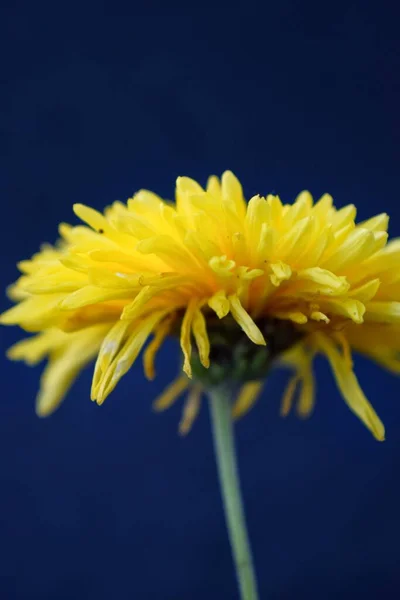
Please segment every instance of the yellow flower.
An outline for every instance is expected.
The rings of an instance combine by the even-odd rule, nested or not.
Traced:
[[[9,291],[16,304],[1,316],[2,324],[15,324],[37,335],[19,343],[8,352],[11,359],[23,359],[30,364],[49,357],[36,408],[41,416],[55,409],[81,368],[97,356],[91,398],[101,404],[130,368],[151,336],[143,355],[146,377],[153,379],[155,354],[168,335],[179,335],[183,356],[183,373],[156,402],[156,409],[166,408],[189,387],[189,392],[180,431],[186,432],[198,412],[202,390],[230,379],[242,387],[233,409],[237,417],[249,409],[261,390],[262,380],[271,364],[279,362],[296,369],[282,401],[282,414],[288,413],[297,390],[299,414],[307,416],[314,405],[313,357],[321,352],[329,361],[343,398],[379,441],[384,439],[384,427],[360,388],[352,367],[352,350],[363,353],[394,372],[400,372],[400,239],[387,243],[388,216],[383,214],[355,225],[356,209],[352,204],[337,211],[327,193],[315,203],[308,192],[302,192],[292,204],[283,204],[278,196],[254,197],[246,204],[240,183],[231,172],[225,172],[220,180],[211,176],[205,189],[187,177],[177,178],[175,205],[148,191],[140,191],[125,204],[116,202],[102,214],[84,205],[74,205],[75,214],[87,225],[60,225],[60,240],[55,247],[45,247],[30,260],[19,263],[22,275]]]

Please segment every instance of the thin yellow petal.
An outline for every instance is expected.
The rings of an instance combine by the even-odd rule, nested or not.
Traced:
[[[229,206],[231,206],[239,218],[244,218],[246,207],[243,195],[242,187],[239,181],[231,171],[225,171],[222,176],[221,181],[221,188],[223,201]]]
[[[229,313],[230,309],[230,304],[228,299],[227,299],[225,291],[220,290],[214,294],[208,301],[208,305],[212,308],[220,319],[225,317]]]
[[[230,311],[232,315],[235,320],[240,326],[249,338],[252,341],[256,344],[261,345],[267,345],[263,335],[258,327],[250,316],[247,312],[243,307],[239,299],[236,295],[229,296],[230,306]]]
[[[358,224],[360,227],[374,231],[387,231],[389,222],[389,217],[386,213],[382,213],[365,221]]]
[[[102,342],[95,365],[91,391],[91,399],[95,400],[103,376],[106,371],[120,350],[122,346],[123,341],[126,337],[128,331],[132,326],[130,322],[124,321],[117,321],[107,334]]]
[[[63,294],[54,294],[50,296],[46,296],[45,300],[41,297],[29,297],[25,300],[7,310],[0,315],[0,323],[4,325],[13,325],[28,322],[32,319],[36,320],[47,315],[56,308],[63,296]]]
[[[392,324],[400,323],[400,302],[392,301],[394,302],[380,302],[369,302],[367,305],[367,311],[365,315],[366,321],[373,321],[379,323],[394,323]]]
[[[371,301],[376,295],[381,284],[380,279],[373,279],[360,286],[353,288],[349,291],[349,296],[358,300],[364,303]]]
[[[232,260],[227,258],[225,254],[221,256],[216,256],[212,257],[209,261],[209,265],[213,271],[221,277],[232,277],[233,271],[236,265],[236,262]]]
[[[49,415],[56,410],[64,398],[79,373],[80,369],[68,360],[67,362],[64,355],[56,359],[50,360],[43,373],[40,382],[40,390],[36,400],[36,412],[38,416],[44,417]]]
[[[165,339],[170,332],[172,326],[173,318],[169,318],[162,322],[157,329],[154,337],[145,350],[143,356],[143,363],[145,375],[148,380],[153,380],[155,377],[155,358],[158,351],[162,345]]]
[[[85,366],[94,359],[106,330],[103,326],[95,326],[83,332],[63,335],[64,343],[58,348],[50,354],[49,362],[44,371],[41,378],[40,390],[36,400],[36,413],[42,417],[50,415],[60,404],[78,375]]]
[[[52,339],[51,332],[44,332],[37,335],[23,339],[15,344],[7,350],[7,357],[11,360],[22,360],[29,365],[35,365],[44,359],[49,352],[49,344],[51,348]]]
[[[307,418],[311,413],[314,407],[315,401],[315,379],[311,369],[311,365],[309,362],[308,365],[303,368],[300,373],[301,380],[299,396],[297,404],[297,412],[299,416],[303,418]]]
[[[318,321],[316,322],[322,321],[328,324],[330,321],[329,317],[326,314],[319,311],[312,311],[310,315],[310,318],[313,320]]]
[[[221,187],[219,179],[215,176],[210,176],[207,182],[206,189],[206,191],[216,198],[217,199],[221,198]]]
[[[259,396],[262,390],[263,386],[263,382],[257,381],[250,381],[252,382],[245,383],[241,389],[237,398],[232,408],[232,417],[235,419],[241,418],[245,414],[253,407]]]
[[[191,381],[185,376],[180,376],[169,385],[162,393],[153,403],[153,409],[158,412],[168,409],[189,386]]]
[[[313,208],[313,214],[320,218],[326,217],[327,214],[328,216],[333,205],[333,200],[331,195],[327,194],[323,194],[319,200],[315,204]]]
[[[317,267],[313,267],[300,270],[297,274],[297,279],[300,280],[309,281],[318,285],[319,293],[327,294],[332,293],[336,294],[340,293],[344,293],[349,290],[350,285],[344,276],[337,276],[330,271]]]
[[[127,299],[131,297],[133,293],[132,290],[110,289],[106,289],[88,285],[77,290],[77,291],[70,294],[61,301],[60,306],[63,310],[71,310],[92,304],[94,304],[111,300],[122,299]]]
[[[145,284],[147,278],[141,274],[134,273],[114,272],[96,268],[90,268],[88,271],[88,277],[91,284],[98,287],[114,289],[139,289]]]
[[[290,320],[295,323],[300,325],[304,324],[308,322],[308,317],[303,313],[299,311],[293,311],[287,310],[289,311],[280,311],[274,312],[274,316],[277,318]]]
[[[210,350],[210,345],[209,338],[207,332],[206,321],[202,312],[199,308],[194,312],[192,324],[192,329],[199,353],[200,360],[202,365],[206,368],[208,368],[210,364],[209,356]]]
[[[292,275],[292,271],[289,265],[280,261],[270,264],[270,266],[272,273],[270,276],[271,281],[273,285],[278,287],[282,282],[290,279]]]
[[[335,377],[338,386],[345,400],[349,407],[360,419],[373,434],[377,440],[382,441],[385,439],[385,431],[382,423],[360,387],[357,378],[335,346],[326,336],[318,335],[318,346],[327,357]]]
[[[102,404],[107,397],[113,390],[119,381],[129,370],[132,366],[145,343],[148,337],[156,326],[159,321],[165,316],[166,311],[154,313],[137,324],[134,329],[129,335],[124,344],[101,378],[97,391],[96,400],[98,404]]]
[[[367,356],[375,361],[380,365],[392,373],[400,375],[400,352],[393,352],[389,351],[385,348],[374,348],[373,352],[369,348],[365,353]]]
[[[101,213],[94,209],[85,205],[81,204],[74,204],[73,207],[74,213],[83,221],[89,225],[95,230],[102,233],[108,231],[110,227],[106,219]]]
[[[189,304],[186,310],[182,321],[181,330],[180,343],[182,351],[184,355],[184,360],[183,369],[187,376],[192,377],[191,362],[190,364],[192,350],[191,337],[192,322],[198,302],[198,301],[194,299]]]
[[[287,385],[281,401],[281,409],[280,413],[282,417],[286,417],[289,413],[292,407],[294,397],[299,379],[298,375],[294,375],[296,376],[291,377]]]
[[[347,299],[339,300],[323,300],[323,313],[330,313],[351,319],[355,323],[362,324],[364,320],[364,316],[366,309],[364,304],[358,300],[349,298]]]
[[[187,399],[184,406],[182,416],[179,425],[179,433],[183,436],[188,434],[191,429],[193,424],[199,413],[201,405],[201,400],[202,388],[196,385],[191,388]]]
[[[193,211],[191,203],[191,196],[204,194],[204,191],[198,183],[189,177],[178,177],[176,183],[176,205],[178,214],[183,215],[188,218],[189,221],[192,222],[192,213]]]

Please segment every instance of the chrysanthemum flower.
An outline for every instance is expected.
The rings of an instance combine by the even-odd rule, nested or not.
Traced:
[[[32,363],[48,358],[37,402],[37,413],[47,415],[57,407],[80,370],[97,356],[91,397],[101,405],[147,344],[143,356],[145,374],[150,380],[155,376],[154,359],[166,336],[179,336],[183,357],[183,371],[154,405],[159,409],[167,407],[181,394],[189,390],[180,430],[185,433],[198,412],[202,391],[230,379],[241,388],[232,410],[237,417],[247,411],[257,398],[269,367],[279,362],[295,369],[282,402],[282,413],[287,414],[297,393],[297,411],[305,417],[313,410],[315,391],[312,361],[319,352],[328,359],[340,391],[347,404],[380,441],[384,439],[384,427],[360,387],[353,371],[352,351],[358,351],[398,374],[400,370],[400,239],[387,243],[388,216],[382,214],[356,225],[356,209],[352,204],[337,211],[327,193],[314,203],[311,194],[303,191],[292,204],[283,204],[278,196],[254,197],[246,204],[240,184],[231,172],[225,172],[220,180],[211,176],[205,190],[193,180],[179,176],[176,187],[176,204],[166,202],[150,191],[140,191],[125,204],[116,202],[102,214],[78,203],[73,210],[86,225],[60,225],[60,240],[55,247],[44,247],[35,257],[19,264],[22,275],[9,291],[16,305],[1,315],[2,324],[16,324],[35,335],[10,348],[9,357]]]

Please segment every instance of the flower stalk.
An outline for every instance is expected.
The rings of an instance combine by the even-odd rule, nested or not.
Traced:
[[[259,600],[257,584],[246,524],[235,450],[231,397],[229,388],[221,386],[210,391],[209,396],[210,410],[216,459],[227,527],[240,591],[241,600]]]

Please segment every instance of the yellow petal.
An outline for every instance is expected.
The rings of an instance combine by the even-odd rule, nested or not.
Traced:
[[[131,297],[133,293],[132,290],[110,289],[105,289],[89,285],[79,289],[76,291],[68,295],[65,299],[61,301],[60,306],[63,310],[71,310],[92,304],[96,304],[102,302],[119,299],[127,299]]]
[[[373,321],[379,323],[391,323],[393,324],[400,323],[400,302],[392,301],[394,302],[381,302],[377,301],[375,302],[369,302],[367,305],[367,311],[365,315],[366,321]]]
[[[276,243],[277,234],[276,234],[275,230],[266,223],[262,223],[261,227],[260,236],[257,247],[257,255],[260,261],[268,262],[274,259],[274,254],[273,254]]]
[[[267,223],[265,223],[268,218],[268,206],[265,199],[258,195],[251,198],[247,206],[245,221],[245,225],[248,243],[250,247],[254,247],[254,241],[260,238],[262,226]]]
[[[338,294],[346,292],[351,287],[344,276],[337,276],[330,271],[319,267],[311,267],[299,271],[297,275],[297,280],[302,280],[309,281],[318,285],[319,292],[325,294],[331,293]]]
[[[272,284],[278,287],[282,282],[290,279],[292,275],[292,271],[289,265],[280,261],[275,263],[269,264],[272,271],[270,278]]]
[[[65,269],[60,265],[58,273],[52,274],[46,276],[34,278],[30,278],[28,282],[20,287],[29,294],[50,294],[66,292],[67,293],[75,291],[88,282],[85,276]]]
[[[385,431],[382,423],[360,387],[357,378],[335,346],[326,336],[318,335],[318,345],[321,350],[328,358],[338,386],[342,394],[345,401],[349,407],[360,419],[373,434],[377,440],[382,441],[385,439]]]
[[[323,313],[332,313],[336,315],[343,316],[350,319],[354,322],[358,324],[363,323],[364,319],[365,310],[365,305],[358,300],[347,298],[349,299],[337,300],[328,300],[324,299],[321,303],[323,306]]]
[[[279,228],[281,222],[282,216],[282,210],[283,208],[282,203],[279,197],[274,195],[269,194],[266,199],[269,209],[269,217],[270,225],[275,228]]]
[[[234,419],[238,419],[248,412],[254,405],[258,398],[261,391],[263,387],[263,382],[257,381],[251,381],[243,385],[237,398],[232,408],[232,416]]]
[[[352,231],[344,242],[340,244],[337,250],[326,260],[322,260],[322,266],[330,271],[342,273],[347,267],[357,265],[357,262],[367,259],[375,249],[375,238],[373,233],[369,230],[356,228]]]
[[[368,347],[364,352],[367,356],[375,361],[380,365],[392,373],[400,375],[400,353],[391,351],[384,347],[377,347],[371,351]]]
[[[182,351],[184,355],[184,360],[183,369],[187,376],[190,377],[192,376],[191,364],[190,362],[192,349],[191,338],[192,321],[193,319],[198,302],[197,300],[193,299],[189,304],[186,310],[182,321],[181,330],[180,342]]]
[[[106,371],[120,350],[124,339],[125,339],[128,331],[131,327],[131,323],[126,321],[117,321],[110,330],[102,342],[95,365],[91,391],[91,399],[95,401],[99,387],[99,386]]]
[[[132,320],[137,318],[148,308],[148,304],[150,300],[157,297],[164,291],[173,289],[178,285],[186,282],[186,278],[176,277],[172,274],[171,276],[159,281],[155,284],[151,286],[145,286],[136,296],[131,303],[126,306],[123,311],[121,317],[122,320]]]
[[[69,335],[72,341],[65,342],[64,346],[51,355],[48,364],[45,369],[41,378],[40,390],[36,400],[36,411],[38,415],[43,417],[51,414],[60,404],[69,390],[74,381],[81,371],[95,356],[99,348],[102,339],[106,330],[103,326],[96,326],[84,332],[64,335],[67,341]]]
[[[368,302],[374,298],[379,288],[381,283],[379,279],[374,279],[369,281],[364,284],[354,288],[349,291],[349,296],[358,300],[364,303]]]
[[[357,211],[355,206],[352,204],[346,206],[339,210],[333,215],[332,220],[333,225],[336,232],[343,228],[350,224],[354,225],[354,221],[356,216]]]
[[[389,217],[386,213],[382,213],[365,221],[358,224],[360,227],[374,231],[387,231],[388,226],[389,222]]]
[[[303,313],[299,311],[293,311],[287,310],[289,311],[278,311],[274,312],[274,316],[277,318],[281,319],[290,320],[293,322],[301,325],[307,323],[308,319],[306,315]]]
[[[261,345],[266,345],[266,343],[262,333],[251,317],[243,307],[239,299],[236,295],[229,296],[230,306],[230,311],[232,315],[235,320],[240,326],[249,338],[252,341],[256,344]]]
[[[192,213],[193,211],[191,201],[191,195],[200,195],[205,193],[204,191],[198,183],[189,177],[178,177],[176,183],[176,201],[177,213],[186,217],[192,224]]]
[[[217,199],[221,198],[221,186],[219,180],[216,176],[210,176],[207,182],[206,189],[208,193],[209,193]]]
[[[329,215],[333,205],[333,201],[332,196],[328,194],[324,194],[316,203],[313,208],[313,214],[319,218],[326,218],[327,215]]]
[[[64,398],[79,373],[80,369],[74,365],[71,361],[66,361],[64,356],[49,361],[42,375],[40,382],[40,391],[37,397],[36,404],[36,412],[38,416],[44,417],[49,415],[56,410]]]
[[[311,367],[311,360],[299,373],[301,380],[299,396],[297,404],[297,412],[300,417],[307,418],[311,413],[314,407],[315,401],[315,379]]]
[[[145,375],[147,379],[152,380],[155,378],[155,364],[154,366],[155,358],[157,353],[171,329],[173,320],[171,317],[162,322],[157,329],[154,337],[145,350],[143,356],[143,362]]]
[[[98,404],[102,404],[107,397],[113,390],[121,378],[129,371],[149,336],[157,324],[165,316],[166,311],[154,313],[137,324],[133,331],[129,335],[124,344],[100,380],[96,396],[96,400]]]
[[[222,290],[217,291],[208,301],[208,305],[212,308],[220,319],[224,317],[229,313],[230,309],[230,305],[229,301],[226,296],[225,292]]]
[[[144,255],[151,254],[155,254],[157,259],[161,259],[164,263],[177,272],[189,272],[188,264],[193,266],[194,258],[186,248],[178,243],[171,237],[167,235],[158,235],[140,241],[136,246],[136,250]]]
[[[94,230],[104,232],[108,231],[110,227],[106,219],[101,213],[94,209],[85,205],[81,204],[74,204],[73,207],[74,213],[83,221],[92,227]]]
[[[222,277],[232,277],[232,272],[236,265],[235,261],[227,258],[225,254],[221,256],[216,256],[212,257],[209,261],[209,265],[213,271]]]
[[[113,289],[139,289],[147,283],[145,275],[135,273],[113,272],[105,269],[90,268],[88,271],[88,277],[91,284],[98,287]],[[155,278],[153,275],[153,281]],[[152,280],[149,277],[147,279]]]
[[[13,325],[17,324],[21,325],[22,323],[25,329],[27,323],[33,321],[37,322],[51,313],[56,310],[59,303],[64,296],[64,294],[56,294],[48,295],[44,298],[40,296],[36,297],[29,297],[18,304],[12,307],[0,315],[0,323],[4,325]]]
[[[186,376],[180,376],[168,386],[158,398],[154,401],[153,405],[153,409],[158,412],[165,410],[171,406],[185,390],[189,387],[190,381]]]
[[[200,360],[202,365],[206,368],[208,368],[210,364],[209,356],[210,350],[210,344],[207,332],[206,322],[203,314],[200,309],[196,309],[193,316],[192,327],[194,337],[198,348]]]
[[[237,216],[243,219],[246,211],[246,204],[243,195],[242,187],[239,181],[231,171],[225,171],[222,176],[221,181],[221,188],[223,201],[228,205],[232,207]]]
[[[319,311],[312,311],[310,315],[310,318],[318,322],[322,321],[328,324],[330,321],[329,317],[325,314]]]
[[[281,401],[281,410],[280,412],[281,416],[286,417],[289,413],[292,407],[294,397],[299,379],[298,375],[293,375],[295,376],[291,377],[287,385]]]
[[[301,253],[309,243],[309,235],[313,225],[313,219],[310,217],[305,217],[293,225],[288,232],[281,237],[277,245],[277,250],[282,260],[289,260],[288,257],[292,258],[292,253],[294,254],[293,259],[295,260],[297,254]]]
[[[54,336],[53,329],[28,338],[23,339],[15,344],[7,350],[7,357],[11,360],[22,360],[29,365],[35,365],[44,359],[49,353],[50,349],[57,347],[60,343],[58,339],[62,334],[57,335],[58,331]]]
[[[193,424],[199,413],[201,405],[201,400],[202,388],[196,385],[191,388],[187,399],[185,403],[182,416],[179,425],[179,431],[180,435],[187,435],[191,429]]]

